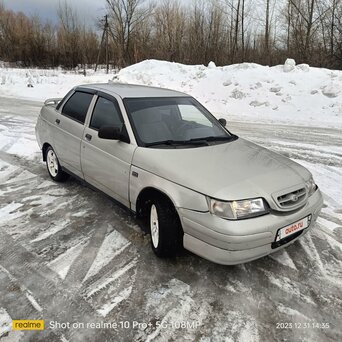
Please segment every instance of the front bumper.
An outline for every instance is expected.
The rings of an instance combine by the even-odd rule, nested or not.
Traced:
[[[293,212],[282,213],[278,212],[272,212],[264,216],[248,219],[235,221],[223,219],[209,213],[201,213],[181,208],[178,209],[184,232],[184,247],[190,251],[204,258],[219,264],[227,265],[231,265],[243,263],[254,260],[279,250],[289,245],[308,232],[313,226],[323,205],[322,193],[318,189],[308,200],[305,206],[300,209]],[[278,229],[282,228],[299,220],[311,214],[311,222],[308,228],[304,229],[300,234],[296,234],[292,240],[278,247],[274,248],[274,243]]]

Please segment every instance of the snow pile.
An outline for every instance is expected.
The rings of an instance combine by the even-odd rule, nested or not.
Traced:
[[[332,127],[342,127],[342,72],[316,68],[312,68],[305,64],[297,65],[294,60],[288,59],[284,65],[269,67],[250,63],[246,63],[220,67],[215,67],[214,63],[209,63],[208,67],[202,65],[192,66],[153,60],[148,60],[121,70],[116,78],[117,82],[144,84],[153,86],[170,88],[188,93],[196,98],[218,117],[223,117],[228,120],[291,124]]]
[[[208,64],[208,68],[211,69],[212,69],[216,68],[216,64],[212,61]]]
[[[95,73],[88,69],[86,77],[79,73],[72,72],[66,73],[61,70],[19,69],[0,68],[0,95],[42,100],[51,97],[63,97],[68,90],[75,85],[108,81],[164,87],[181,91],[190,94],[196,98],[218,117],[223,117],[230,121],[240,121],[276,123],[317,126],[324,127],[342,127],[342,72],[310,67],[306,64],[297,65],[293,59],[287,59],[285,64],[273,67],[263,66],[251,63],[245,63],[221,67],[217,67],[214,62],[210,62],[208,66],[200,65],[192,66],[154,60],[147,60],[123,69],[117,74],[106,75],[102,71]]]
[[[294,70],[295,70],[296,64],[295,60],[293,59],[287,59],[285,62],[283,70],[285,71],[283,72],[290,72]]]
[[[322,93],[327,97],[332,98],[336,98],[341,93],[341,89],[342,89],[340,85],[336,82],[332,82],[326,86],[322,88]]]
[[[83,70],[78,72],[72,71],[67,72],[60,69],[53,69],[49,70],[45,69],[27,69],[5,68],[0,68],[0,96],[18,97],[18,98],[42,101],[52,97],[62,97],[73,87],[77,85],[84,84],[104,82],[107,82],[112,79],[113,75],[107,75],[101,71],[95,74],[93,70],[87,70],[87,76],[83,76]]]

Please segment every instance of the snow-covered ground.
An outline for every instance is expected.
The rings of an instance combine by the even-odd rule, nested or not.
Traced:
[[[154,60],[148,60],[121,70],[118,74],[107,75],[100,72],[95,74],[92,70],[88,70],[86,77],[81,74],[60,72],[60,70],[18,69],[10,69],[0,68],[0,95],[4,95],[37,100],[44,100],[50,97],[62,97],[71,87],[81,84],[113,81],[118,82],[140,84],[170,88],[191,94],[201,102],[216,115],[231,120],[239,120],[253,122],[280,123],[319,127],[334,127],[342,128],[342,72],[310,67],[304,64],[296,66],[294,60],[289,60],[283,65],[270,67],[247,63],[218,67],[212,62],[207,66],[200,65],[188,66],[180,64]]]
[[[107,82],[113,78],[113,74],[109,75],[105,74],[101,71],[95,74],[91,69],[87,71],[88,76],[84,76],[82,72],[64,71],[57,69],[50,70],[42,69],[27,69],[5,68],[0,68],[0,96],[8,96],[17,98],[34,100],[39,101],[43,101],[48,98],[57,97],[62,97],[73,87],[77,85],[89,83]]]
[[[62,185],[51,182],[42,162],[34,134],[34,126],[41,103],[21,99],[26,98],[42,100],[48,97],[62,96],[74,85],[108,80],[114,76],[101,74],[87,76],[67,74],[54,71],[29,71],[47,75],[28,80],[25,70],[0,70],[0,83],[5,72],[6,78],[0,89],[0,341],[53,341],[104,340],[125,341],[198,341],[202,342],[241,341],[342,341],[340,325],[342,314],[342,148],[341,115],[335,115],[334,110],[341,107],[341,73],[288,65],[272,68],[250,65],[238,65],[223,68],[179,65],[165,62],[147,61],[123,70],[115,77],[115,81],[160,85],[189,92],[220,116],[228,113],[229,128],[232,132],[292,158],[310,169],[324,194],[325,206],[312,232],[284,250],[251,263],[233,267],[219,266],[187,253],[173,261],[165,261],[155,258],[148,245],[148,238],[142,234],[133,218],[107,198],[72,179]],[[131,326],[127,329],[47,329],[43,332],[9,332],[11,319],[43,318],[47,326],[51,321],[95,323],[127,321]],[[251,106],[252,101],[264,101],[265,97],[271,105]],[[133,321],[149,324],[146,328],[132,326]],[[281,98],[291,91],[291,100],[283,102]],[[179,329],[174,323],[187,322],[186,328]],[[251,90],[249,85],[259,83],[261,87]],[[278,85],[283,87],[279,96],[274,88]],[[285,329],[284,323],[291,323],[294,327]],[[324,87],[331,84],[328,97]],[[276,102],[279,106],[278,111],[271,108]],[[245,97],[233,90],[238,87]],[[26,87],[29,80],[34,88]],[[313,87],[319,92],[310,94]],[[289,106],[296,110],[287,113]],[[309,327],[303,324],[320,323]]]

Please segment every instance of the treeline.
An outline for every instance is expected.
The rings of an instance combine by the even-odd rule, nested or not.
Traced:
[[[154,58],[191,64],[206,63],[212,60],[219,65],[223,65],[247,61],[271,65],[283,63],[286,58],[292,57],[299,63],[307,63],[314,66],[342,69],[342,0],[225,0],[195,1],[187,6],[176,0],[166,0],[154,6],[147,0],[106,0],[109,10],[114,47],[114,59],[121,65],[128,65],[147,58]]]
[[[154,2],[147,0],[106,0],[109,26],[108,35],[108,55],[111,64],[120,68],[148,58],[153,58],[191,64],[206,64],[212,60],[218,65],[224,65],[242,62],[252,62],[271,65],[283,63],[286,58],[293,58],[299,63],[307,63],[314,66],[342,69],[342,0],[199,0],[185,3],[177,0],[167,0]],[[97,21],[98,31],[81,25],[75,12],[65,3],[58,10],[59,24],[54,26],[48,23],[43,24],[39,18],[11,12],[0,5],[0,59],[13,62],[19,61],[26,66],[54,66],[73,67],[78,64],[96,64],[102,34],[103,20]],[[106,44],[102,44],[100,63],[106,60]]]
[[[93,30],[80,24],[75,11],[65,3],[59,6],[57,12],[59,20],[58,24],[54,25],[48,22],[43,22],[38,16],[28,17],[22,13],[16,13],[5,8],[0,1],[0,60],[13,63],[18,66],[22,66],[26,67],[30,66],[51,67],[61,66],[67,68],[72,68],[79,64],[92,63],[96,59],[98,47],[98,34]]]

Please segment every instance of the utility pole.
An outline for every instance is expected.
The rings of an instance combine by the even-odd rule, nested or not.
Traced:
[[[97,60],[95,68],[95,73],[97,70],[97,69],[100,59],[101,51],[103,47],[103,44],[105,44],[105,52],[106,68],[106,72],[108,75],[109,69],[109,32],[108,15],[105,15],[104,26],[101,41],[97,58]]]
[[[108,75],[109,71],[109,43],[108,36],[109,32],[108,17],[106,14],[105,19],[105,24],[106,40],[106,72]]]

